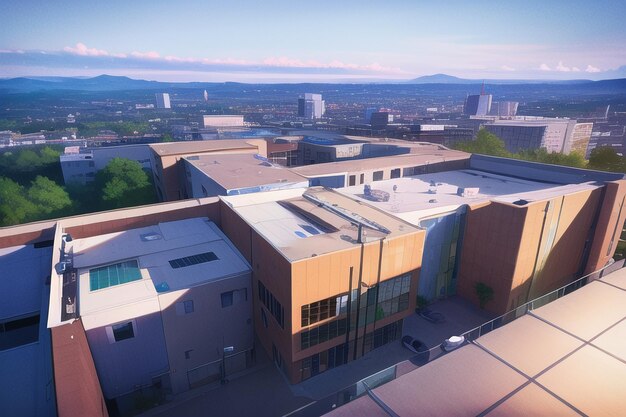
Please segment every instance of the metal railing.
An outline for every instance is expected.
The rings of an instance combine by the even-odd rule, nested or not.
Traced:
[[[373,374],[320,400],[312,402],[306,406],[286,415],[290,417],[312,417],[324,414],[339,406],[343,405],[356,399],[379,386],[391,381],[448,353],[442,349],[441,343],[408,359]],[[613,264],[609,264],[598,270],[579,278],[568,284],[519,306],[508,312],[461,334],[465,339],[464,345],[469,343],[488,333],[501,327],[525,315],[530,311],[539,308],[575,291],[588,283],[590,277],[597,279],[601,278],[605,270],[613,271]]]

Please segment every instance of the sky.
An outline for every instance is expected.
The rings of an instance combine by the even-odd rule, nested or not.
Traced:
[[[2,23],[0,27],[0,77],[37,76],[91,76],[108,74],[163,81],[319,82],[406,80],[438,73],[473,79],[603,79],[626,77],[626,0],[597,0],[453,1],[389,0],[385,1],[351,0],[316,1],[240,0],[217,1],[115,0],[98,1],[94,0],[0,0]]]

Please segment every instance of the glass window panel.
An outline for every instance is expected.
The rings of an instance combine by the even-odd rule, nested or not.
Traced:
[[[401,280],[395,279],[394,280],[393,294],[392,297],[397,297],[400,295],[401,291]]]
[[[328,324],[328,336],[329,340],[334,338],[337,337],[337,325],[338,325],[337,321],[333,321]]]

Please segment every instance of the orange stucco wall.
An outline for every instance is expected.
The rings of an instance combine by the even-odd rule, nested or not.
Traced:
[[[619,237],[626,219],[626,179],[607,183],[604,198],[601,203],[601,208],[596,227],[593,243],[588,262],[585,269],[585,274],[588,274],[601,268],[606,265],[610,258],[614,255]]]
[[[585,249],[596,239],[602,239],[604,235],[593,232],[593,225],[601,206],[602,188],[581,191],[519,206],[506,203],[492,202],[468,209],[458,277],[458,294],[478,304],[475,288],[476,283],[482,282],[494,289],[494,299],[486,304],[485,308],[493,313],[502,314],[518,306],[567,284],[582,274],[585,268]]]

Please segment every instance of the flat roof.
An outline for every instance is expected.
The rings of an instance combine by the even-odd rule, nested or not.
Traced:
[[[227,190],[271,184],[283,184],[286,186],[290,184],[298,184],[302,187],[308,185],[308,180],[302,176],[295,173],[290,170],[279,165],[269,163],[264,159],[260,159],[251,154],[223,154],[213,155],[209,154],[189,157],[184,158],[187,162],[198,169]]]
[[[75,240],[66,244],[66,252],[71,251],[73,255],[73,267],[77,270],[78,282],[78,298],[79,312],[86,329],[97,327],[142,315],[156,312],[160,310],[157,294],[185,290],[194,286],[248,272],[250,267],[215,224],[204,218],[193,218],[177,221],[161,223],[152,226],[133,229]],[[110,286],[92,291],[90,285],[90,270],[127,261],[137,262],[141,278],[121,284]],[[190,257],[209,252],[215,254],[215,259],[208,262],[189,264],[183,267],[173,268],[169,261]]]
[[[4,248],[0,248],[0,292],[3,296],[0,303],[0,320],[26,315],[40,311],[42,303],[42,295],[46,278],[50,273],[52,258],[52,246],[39,247],[29,244]]]
[[[373,190],[380,190],[389,194],[389,201],[377,201],[365,196],[364,185],[341,188],[337,191],[356,198],[415,224],[421,219],[437,214],[455,210],[464,205],[473,205],[492,200],[509,203],[522,199],[529,201],[545,200],[552,197],[600,187],[594,182],[567,185],[544,183],[474,170],[466,169],[425,174],[373,182],[369,184]],[[457,195],[458,188],[477,188],[478,192],[469,196]]]
[[[259,148],[253,143],[249,143],[251,139],[245,139],[240,139],[209,140],[201,141],[195,141],[175,142],[151,144],[147,145],[158,154],[162,156],[207,152],[213,152],[221,150],[238,149],[246,148],[253,149]]]
[[[320,187],[312,187],[233,196],[219,197],[226,203],[245,221],[290,261],[295,261],[334,251],[351,248],[358,244],[358,227],[345,217],[336,213],[340,212],[364,222],[369,222],[373,227],[362,227],[366,234],[365,241],[378,240],[385,236],[394,237],[420,230],[404,222],[375,208],[361,204],[357,201],[334,190]],[[334,212],[319,206],[319,201],[334,208]]]
[[[572,415],[622,415],[626,405],[623,382],[626,377],[626,350],[624,343],[626,336],[626,269],[623,268],[568,295],[532,311],[528,314],[479,338],[475,341],[373,390],[374,395],[398,415],[445,416]],[[330,416],[358,415],[379,416],[381,407],[369,398],[355,401],[330,412]]]
[[[367,171],[371,171],[383,168],[397,168],[416,166],[421,166],[448,161],[464,160],[470,158],[470,154],[464,152],[447,149],[436,145],[420,148],[411,148],[412,153],[407,154],[358,159],[354,159],[341,161],[308,165],[292,168],[293,171],[305,177],[313,177],[317,176]]]

